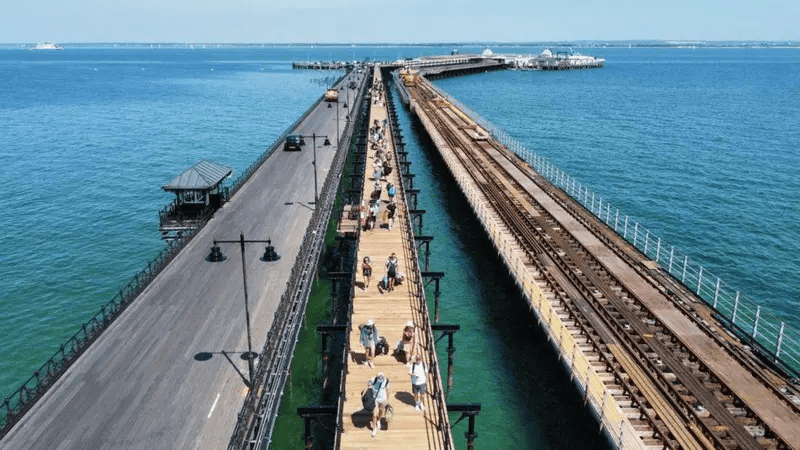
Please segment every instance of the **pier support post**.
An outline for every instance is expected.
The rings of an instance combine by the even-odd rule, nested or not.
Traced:
[[[432,236],[414,236],[415,242],[419,251],[422,245],[425,245],[425,250],[424,254],[425,258],[424,271],[429,271],[429,260],[430,252],[429,245],[433,238]]]
[[[347,325],[317,325],[317,332],[321,334],[322,340],[322,351],[323,373],[323,399],[327,397],[327,393],[329,382],[329,357],[330,353],[328,347],[329,338],[335,339],[334,333],[346,333]]]
[[[317,406],[297,407],[297,414],[304,419],[304,432],[303,436],[306,450],[310,450],[313,449],[313,440],[314,440],[311,426],[314,419],[319,420],[320,416],[337,415],[337,406],[333,405],[329,406]]]
[[[452,391],[453,381],[454,354],[455,350],[454,343],[454,333],[460,330],[460,325],[454,325],[432,324],[431,327],[433,331],[442,331],[442,335],[437,341],[446,335],[448,338],[448,366],[447,389],[448,394]]]
[[[466,417],[468,418],[468,430],[465,434],[467,441],[467,450],[474,450],[474,439],[478,436],[475,430],[475,417],[481,410],[481,403],[456,403],[454,404],[447,404],[448,413],[458,412],[462,413],[461,417],[451,426],[451,428]]]
[[[424,279],[429,280],[433,280],[435,283],[435,289],[434,293],[435,303],[435,314],[434,323],[438,323],[439,319],[439,299],[440,295],[439,284],[439,280],[444,277],[444,272],[435,272],[423,271],[421,274]]]
[[[410,217],[412,224],[412,231],[413,229],[414,220],[418,221],[417,225],[418,225],[417,233],[415,234],[421,235],[423,231],[423,220],[422,216],[427,212],[424,210],[414,209],[409,211]]]
[[[417,209],[418,207],[417,197],[420,191],[416,189],[406,189],[405,191],[408,201],[406,202],[410,205],[410,209]]]

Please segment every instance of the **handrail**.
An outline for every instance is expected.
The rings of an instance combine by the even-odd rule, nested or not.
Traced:
[[[712,308],[719,316],[723,325],[749,344],[757,348],[765,357],[791,375],[796,383],[800,378],[800,333],[768,309],[732,287],[675,247],[670,245],[630,216],[625,214],[545,158],[528,149],[501,129],[482,117],[442,90],[434,86],[439,94],[467,114],[551,183],[565,192],[644,254],[660,265],[661,269],[694,293]]]

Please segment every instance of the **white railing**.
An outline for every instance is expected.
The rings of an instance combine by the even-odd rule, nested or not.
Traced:
[[[545,158],[526,148],[515,139],[437,87],[438,93],[463,111],[516,154],[527,162],[540,174],[568,194],[643,253],[657,263],[667,272],[711,306],[721,317],[729,328],[752,343],[757,343],[775,363],[782,364],[797,377],[800,370],[800,334],[771,312],[726,283],[675,247],[668,244],[634,219],[625,214]]]

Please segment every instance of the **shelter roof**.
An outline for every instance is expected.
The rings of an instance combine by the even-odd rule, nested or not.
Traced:
[[[201,160],[161,187],[166,191],[175,191],[192,189],[205,190],[209,190],[214,188],[220,184],[224,179],[232,173],[233,168],[208,160]]]

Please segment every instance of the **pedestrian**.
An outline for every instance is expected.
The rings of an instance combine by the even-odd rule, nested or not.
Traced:
[[[363,282],[364,286],[363,290],[366,290],[369,286],[372,273],[371,261],[369,256],[364,256],[362,264],[362,270]]]
[[[374,368],[373,362],[375,355],[375,346],[378,339],[378,331],[372,319],[369,319],[365,324],[359,326],[360,334],[360,342],[365,350],[366,363],[369,367]]]
[[[367,389],[371,389],[374,396],[376,406],[373,410],[372,418],[370,424],[372,429],[371,434],[374,438],[381,426],[381,420],[386,414],[389,403],[388,405],[390,381],[381,371],[376,377],[369,381]]]
[[[389,223],[389,219],[390,213],[388,207],[387,207],[385,208],[384,208],[381,216],[382,218],[382,223],[381,227],[386,226],[386,228],[390,230]]]
[[[395,202],[393,200],[386,206],[386,210],[389,211],[388,218],[389,218],[388,227],[391,232],[392,227],[393,229],[395,219],[397,206]]]
[[[368,223],[369,221],[369,230],[373,229],[376,225],[377,218],[379,211],[379,205],[377,200],[373,200],[370,205],[369,216]]]
[[[393,252],[387,260],[386,262],[387,274],[387,290],[392,291],[395,283],[395,279],[397,272],[399,262],[397,257],[394,252]]]
[[[409,321],[404,328],[401,338],[398,343],[397,354],[403,363],[407,363],[412,362],[410,356],[414,354],[415,346],[415,329],[413,321]]]
[[[427,392],[426,383],[427,366],[422,360],[421,355],[415,354],[411,363],[407,364],[408,372],[411,377],[412,393],[414,397],[416,410],[424,410],[424,406],[422,403],[422,396]]]
[[[389,201],[391,202],[393,201],[396,194],[396,190],[395,186],[391,183],[387,183],[387,193],[389,197]]]
[[[376,182],[380,180],[383,175],[382,169],[382,165],[375,164],[374,174],[374,177],[373,177]]]

